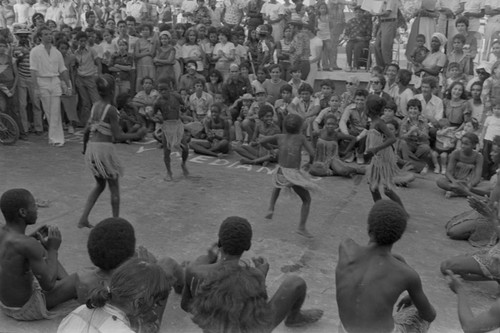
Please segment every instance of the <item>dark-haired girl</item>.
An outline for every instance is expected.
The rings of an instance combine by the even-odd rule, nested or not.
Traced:
[[[78,223],[79,228],[92,227],[88,220],[89,214],[97,200],[108,183],[111,194],[111,199],[112,213],[113,217],[119,217],[120,196],[119,189],[119,178],[123,172],[122,167],[113,144],[114,141],[121,141],[132,140],[144,137],[147,131],[144,127],[135,133],[131,134],[126,134],[121,131],[118,121],[118,113],[115,107],[112,105],[114,97],[115,87],[115,80],[111,75],[107,74],[96,78],[96,85],[101,99],[92,105],[91,114],[84,135],[84,151],[86,164],[91,170],[96,181],[96,185],[89,195],[84,211]]]
[[[371,95],[368,99],[366,104],[367,108],[367,113],[371,120],[370,128],[367,135],[365,155],[371,156],[371,161],[367,169],[366,174],[369,186],[374,202],[382,199],[381,188],[387,197],[398,203],[404,208],[402,201],[395,192],[394,176],[398,175],[397,159],[392,146],[397,141],[394,135],[388,128],[385,122],[380,118],[383,112],[385,106],[385,102],[381,97]]]
[[[472,111],[465,92],[465,86],[461,82],[455,81],[457,82],[453,82],[448,90],[446,97],[443,101],[445,117],[450,121],[450,126],[457,127],[461,126],[465,119],[466,121],[468,116],[470,120],[470,118]]]
[[[461,143],[461,149],[453,151],[450,155],[445,177],[441,178],[437,180],[437,186],[445,190],[446,191],[445,196],[448,198],[454,196],[467,196],[469,192],[464,190],[464,186],[469,191],[480,182],[483,165],[483,156],[474,150],[479,141],[478,137],[473,133],[466,133],[462,136]]]

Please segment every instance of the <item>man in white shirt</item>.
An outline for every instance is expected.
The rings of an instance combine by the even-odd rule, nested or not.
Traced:
[[[435,126],[439,120],[443,118],[444,108],[442,100],[438,97],[432,94],[432,92],[437,86],[437,82],[435,78],[431,77],[427,77],[422,80],[421,87],[422,93],[414,96],[414,98],[420,101],[422,105],[422,110],[421,115],[426,118],[429,122]]]
[[[30,20],[29,14],[30,12],[30,6],[27,4],[22,0],[17,0],[17,2],[13,7],[13,9],[15,13],[15,22],[21,24],[28,24]]]
[[[61,109],[61,102],[60,97],[62,93],[59,76],[64,80],[68,88],[68,94],[72,95],[72,85],[61,53],[52,44],[53,37],[51,32],[48,28],[44,27],[37,33],[37,37],[41,38],[41,43],[30,51],[30,68],[35,90],[40,95],[40,99],[49,124],[49,131],[48,136],[49,140],[49,144],[59,147],[64,146],[64,134],[62,126]]]
[[[485,13],[484,6],[485,0],[460,0],[461,5],[463,5],[464,10],[463,15],[469,19],[469,25],[468,32],[478,32],[480,27],[480,18],[484,17]]]

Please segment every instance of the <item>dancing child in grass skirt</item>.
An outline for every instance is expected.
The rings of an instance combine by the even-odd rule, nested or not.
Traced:
[[[148,131],[144,128],[139,129],[136,133],[126,134],[121,131],[118,120],[118,112],[112,104],[115,90],[115,80],[111,75],[106,74],[95,79],[100,99],[93,105],[88,124],[85,130],[84,139],[84,146],[85,162],[92,172],[96,180],[96,185],[89,196],[83,213],[78,224],[78,228],[88,227],[92,227],[88,220],[89,214],[100,195],[108,183],[111,194],[111,204],[113,217],[119,217],[120,194],[119,193],[119,177],[123,175],[123,170],[115,149],[113,142],[120,142],[128,140],[135,140],[143,138]]]
[[[284,127],[286,134],[279,134],[262,138],[258,140],[261,145],[270,144],[278,145],[278,161],[279,165],[273,176],[273,181],[274,187],[270,203],[269,211],[265,218],[272,219],[276,202],[282,189],[292,189],[302,200],[302,204],[300,221],[297,233],[303,236],[311,238],[312,236],[307,230],[305,226],[310,210],[311,198],[309,190],[315,190],[319,188],[311,179],[307,172],[300,169],[301,163],[301,153],[303,148],[309,153],[310,159],[309,165],[314,159],[314,151],[312,146],[303,134],[300,134],[303,123],[303,119],[299,116],[294,114],[289,114],[284,121]]]
[[[368,117],[371,119],[371,124],[367,135],[365,155],[371,156],[371,161],[366,171],[366,175],[372,196],[375,202],[382,199],[381,190],[392,200],[398,203],[404,208],[403,204],[401,200],[394,190],[395,186],[394,182],[394,178],[399,172],[396,156],[392,146],[396,140],[395,136],[388,128],[384,121],[380,118],[383,113],[385,102],[383,99],[377,96],[369,96],[366,104]]]
[[[164,155],[164,161],[167,171],[166,181],[172,181],[172,176],[170,155],[172,150],[181,151],[182,159],[181,167],[186,178],[189,174],[186,164],[189,152],[187,139],[188,135],[185,132],[184,126],[181,120],[181,107],[185,105],[182,97],[173,91],[174,81],[171,77],[159,79],[158,88],[160,95],[153,107],[153,114],[161,113],[162,117],[162,136]]]

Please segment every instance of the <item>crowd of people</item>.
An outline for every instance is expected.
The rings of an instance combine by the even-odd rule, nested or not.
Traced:
[[[92,229],[88,242],[89,255],[97,270],[86,274],[68,275],[56,261],[61,238],[58,228],[41,228],[32,238],[25,235],[26,226],[36,223],[36,204],[29,191],[17,189],[5,192],[0,201],[6,224],[0,234],[0,307],[5,314],[18,320],[54,318],[53,307],[72,298],[83,304],[62,321],[59,332],[79,332],[112,330],[150,332],[158,331],[171,286],[183,294],[181,307],[193,315],[193,321],[206,332],[271,332],[283,319],[288,326],[302,326],[321,319],[322,310],[301,310],[306,294],[305,280],[289,276],[270,300],[264,285],[269,264],[262,258],[253,258],[253,264],[239,265],[241,255],[250,248],[252,232],[248,220],[231,216],[221,224],[218,244],[185,268],[170,258],[156,259],[143,248],[135,249],[134,230],[120,215],[119,178],[124,170],[116,152],[116,143],[143,140],[148,134],[157,139],[163,150],[167,181],[172,180],[171,151],[181,152],[183,176],[189,176],[187,162],[189,151],[219,158],[233,151],[241,156],[240,164],[277,164],[267,218],[273,218],[276,201],[282,189],[292,189],[302,201],[298,234],[312,238],[306,227],[311,201],[310,191],[318,188],[309,175],[359,178],[365,173],[375,205],[368,216],[369,243],[365,248],[349,240],[341,244],[337,269],[337,298],[342,332],[401,331],[411,324],[414,330],[425,331],[437,315],[422,290],[420,278],[390,247],[403,235],[409,216],[395,188],[431,171],[442,176],[436,181],[446,197],[467,196],[478,216],[449,223],[448,236],[467,240],[487,229],[487,239],[499,238],[497,207],[500,191],[497,175],[500,159],[500,3],[491,0],[465,1],[424,1],[413,20],[407,49],[408,69],[393,61],[392,45],[398,26],[406,24],[396,0],[389,0],[380,12],[368,12],[363,2],[321,1],[307,7],[301,0],[276,2],[226,0],[222,2],[184,1],[181,6],[165,1],[155,4],[138,0],[108,3],[40,2],[31,5],[19,0],[13,7],[5,0],[0,10],[5,28],[0,31],[0,109],[16,118],[22,139],[48,131],[49,144],[62,148],[66,136],[84,126],[83,153],[96,181],[77,226]],[[475,317],[469,309],[458,274],[466,279],[500,280],[499,247],[494,245],[490,250],[446,260],[440,267],[459,296],[459,315],[464,329],[500,327],[497,302],[489,312]],[[338,71],[337,48],[341,41],[346,41],[348,79],[339,86],[332,80],[315,81],[318,71]],[[93,226],[88,216],[107,185],[111,193],[112,218]],[[371,77],[366,87],[355,72],[365,66]],[[488,15],[484,39],[477,32],[479,18]],[[354,17],[345,22],[346,5],[354,12]],[[487,43],[485,56],[478,55],[481,42]],[[309,163],[303,168],[302,152],[309,154]],[[370,290],[358,288],[361,282],[370,284]],[[369,69],[372,52],[376,63]],[[382,192],[391,199],[382,201]],[[397,301],[406,290],[409,295]]]

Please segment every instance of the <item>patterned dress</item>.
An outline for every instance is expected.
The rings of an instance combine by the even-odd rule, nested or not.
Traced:
[[[366,173],[368,182],[371,191],[374,191],[382,189],[393,189],[395,185],[393,179],[399,172],[396,162],[396,157],[392,145],[379,151],[372,157],[371,162],[367,169]],[[383,135],[375,129],[369,129],[366,141],[366,150],[379,146],[383,143],[384,139]]]

